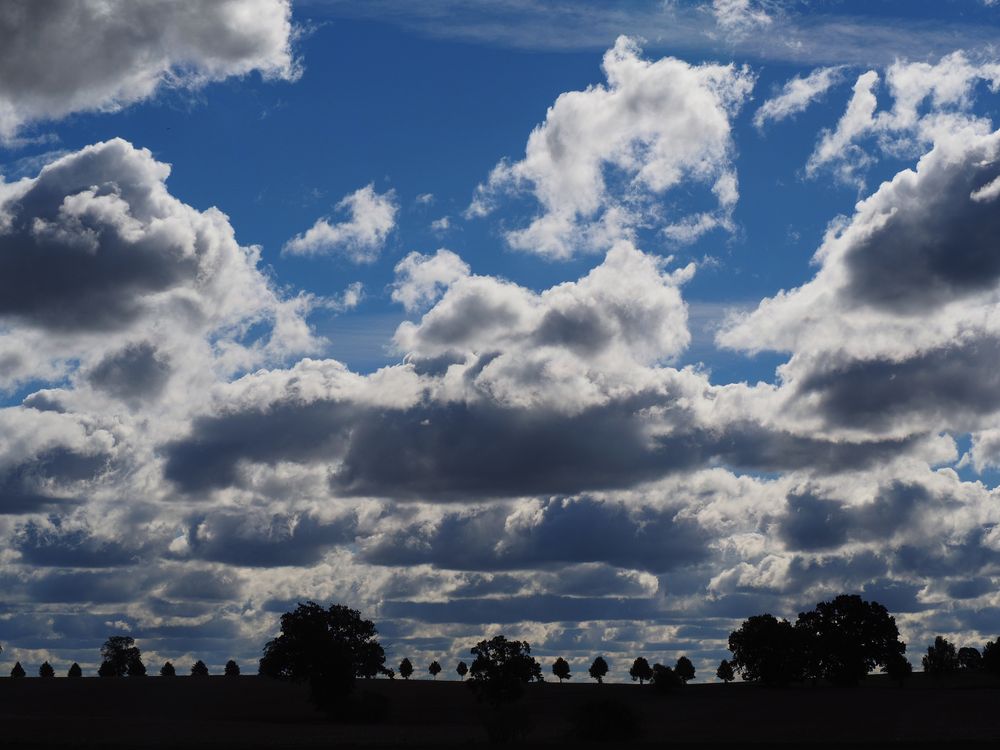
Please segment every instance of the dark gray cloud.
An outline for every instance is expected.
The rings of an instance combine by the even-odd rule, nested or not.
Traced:
[[[818,397],[818,408],[829,423],[846,427],[852,426],[875,430],[889,429],[898,422],[919,419],[926,423],[967,424],[977,416],[1000,410],[1000,370],[995,365],[1000,359],[1000,338],[990,337],[943,346],[902,360],[884,358],[851,361],[810,372],[797,386],[798,395]]]
[[[63,529],[56,518],[56,524],[44,525],[35,521],[30,521],[19,527],[12,540],[12,547],[20,553],[24,562],[38,567],[99,568],[116,568],[135,564],[143,553],[142,548],[129,546],[121,539],[96,538],[86,529]]]
[[[162,390],[170,376],[171,369],[168,358],[159,352],[153,344],[144,341],[130,344],[115,352],[111,352],[101,359],[87,375],[87,379],[90,384],[116,398],[128,401],[135,401],[158,395]]]
[[[350,516],[328,522],[307,514],[295,515],[254,512],[229,512],[221,511],[193,518],[189,521],[187,537],[189,556],[195,559],[249,567],[304,566],[314,564],[322,558],[324,552],[335,545],[347,543],[354,540],[356,521]]]
[[[429,623],[515,623],[524,621],[549,622],[578,622],[590,620],[630,620],[637,621],[653,619],[663,616],[662,608],[655,600],[643,598],[579,597],[548,595],[535,595],[501,598],[463,599],[430,602],[390,600],[382,603],[381,612],[383,617],[401,619],[414,619]]]
[[[110,456],[99,454],[81,454],[63,446],[47,450],[12,466],[0,469],[0,514],[19,514],[36,512],[64,504],[80,502],[83,498],[73,495],[72,482],[94,479],[109,466]]]
[[[475,570],[531,569],[539,566],[594,561],[627,568],[662,571],[693,564],[707,557],[709,534],[695,523],[678,517],[676,509],[630,508],[624,504],[582,498],[548,500],[543,503],[531,522],[521,526],[508,524],[508,511],[503,505],[470,512],[447,513],[433,528],[423,524],[403,528],[364,550],[362,556],[367,562],[384,565],[409,565],[428,563],[444,568]]]

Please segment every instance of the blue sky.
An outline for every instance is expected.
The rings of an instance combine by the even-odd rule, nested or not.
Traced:
[[[658,659],[689,653],[706,675],[738,618],[766,610],[788,616],[842,590],[881,597],[916,647],[940,632],[971,646],[996,633],[1000,384],[994,375],[1000,298],[993,215],[1000,7],[990,2],[795,2],[780,0],[627,3],[236,1],[177,9],[153,3],[121,4],[107,17],[67,3],[0,21],[0,164],[0,431],[0,579],[10,595],[0,614],[4,659],[90,662],[109,628],[133,632],[152,658],[252,659],[284,606],[298,599],[343,600],[377,619],[394,658],[456,658],[485,631],[499,627],[529,638],[544,657],[562,654],[581,664],[604,648],[622,677],[628,656],[652,648]],[[68,38],[82,51],[80,60],[31,52]],[[118,36],[127,24],[151,29],[148,49]]]

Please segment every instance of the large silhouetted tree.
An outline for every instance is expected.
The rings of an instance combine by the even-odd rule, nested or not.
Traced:
[[[963,647],[958,650],[957,658],[959,669],[966,671],[979,671],[982,667],[982,657],[978,649],[971,647]]]
[[[75,678],[82,677],[82,670],[78,663],[74,662],[70,667],[67,673],[67,677],[71,678]]]
[[[433,660],[428,667],[428,671],[436,681],[437,676],[442,670],[441,666],[437,660]]]
[[[556,676],[560,683],[564,680],[572,678],[569,664],[563,657],[558,657],[551,666],[551,670],[554,676]]]
[[[138,652],[138,649],[135,649],[135,653],[130,654],[127,669],[127,675],[130,677],[145,677],[147,673],[146,668]]]
[[[602,656],[597,656],[588,670],[588,672],[591,678],[597,680],[598,684],[601,684],[608,671],[608,664]]]
[[[490,639],[480,641],[471,650],[474,659],[470,669],[470,685],[475,691],[480,700],[486,700],[495,706],[515,700],[521,696],[525,685],[532,680],[543,681],[541,667],[530,654],[530,645],[527,641],[508,640],[504,635],[497,635]]]
[[[727,684],[735,679],[734,669],[728,660],[722,659],[716,673],[716,677]]]
[[[106,677],[120,677],[130,673],[130,666],[137,662],[141,662],[141,652],[135,645],[134,637],[122,635],[108,637],[101,649],[102,664],[98,672],[99,676]]]
[[[468,665],[464,661],[460,661],[456,667],[456,671],[460,677],[460,680],[464,680],[465,677],[468,672]]]
[[[640,656],[635,659],[629,671],[632,681],[639,681],[641,685],[652,678],[652,669],[646,659]]]
[[[783,685],[801,678],[803,673],[802,652],[799,643],[799,635],[787,620],[778,620],[769,613],[750,617],[735,631],[729,635],[729,649],[733,653],[732,666],[742,675],[744,680],[771,685]]]
[[[412,664],[409,659],[404,657],[400,663],[399,668],[399,674],[404,680],[408,680],[414,670]]]
[[[25,670],[24,670],[19,661],[17,661],[11,670],[10,674],[11,678],[22,678],[26,676]]]
[[[813,611],[800,613],[794,627],[799,636],[798,651],[805,657],[804,674],[810,677],[822,677],[837,685],[854,686],[877,666],[883,666],[896,654],[904,654],[906,646],[900,640],[895,620],[880,603],[864,601],[859,595],[840,595],[831,601],[818,603]]]
[[[39,677],[44,678],[55,678],[55,672],[53,668],[46,660],[39,668]]]
[[[923,671],[933,677],[938,678],[946,674],[956,671],[958,667],[958,661],[954,645],[941,636],[937,636],[932,646],[928,647],[927,653],[922,659]]]
[[[695,668],[689,658],[685,656],[681,656],[677,661],[674,670],[678,678],[685,684],[689,681],[695,679]]]
[[[996,675],[1000,675],[1000,637],[995,641],[990,641],[986,643],[982,651],[982,668],[987,672]]]
[[[198,660],[191,666],[190,675],[193,677],[209,677],[209,671],[203,660]]]
[[[336,710],[343,707],[343,699],[350,694],[357,677],[370,678],[380,673],[386,674],[384,650],[376,639],[377,631],[373,623],[361,617],[359,612],[342,605],[334,604],[325,609],[311,600],[282,615],[280,635],[266,644],[259,668],[260,674],[270,677],[308,682],[314,705],[325,710]]]
[[[170,661],[166,661],[161,668],[159,673],[161,677],[176,677],[176,670],[174,666]]]

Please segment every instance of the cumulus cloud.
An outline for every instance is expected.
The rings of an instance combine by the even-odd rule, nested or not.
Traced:
[[[436,301],[451,284],[469,275],[471,269],[458,255],[442,247],[432,255],[423,255],[413,251],[395,266],[396,280],[393,285],[392,300],[403,305],[407,311],[411,312]]]
[[[841,80],[844,68],[835,66],[817,68],[804,77],[794,77],[785,84],[779,94],[765,101],[755,112],[753,120],[755,126],[761,131],[768,122],[778,122],[805,110],[814,102],[823,96],[830,88]]]
[[[56,119],[80,111],[114,111],[154,96],[158,90],[169,87],[191,88],[258,70],[265,78],[295,79],[299,72],[291,47],[294,36],[289,0],[198,0],[189,3],[119,0],[58,0],[40,3],[29,0],[13,0],[0,9],[0,37],[5,41],[0,52],[0,138],[9,139],[28,123]]]
[[[348,213],[349,217],[346,221],[335,223],[326,218],[320,219],[305,233],[297,235],[286,243],[283,250],[286,254],[311,256],[338,253],[355,263],[371,263],[377,258],[389,235],[395,226],[398,206],[393,189],[381,194],[375,192],[372,183],[343,198],[336,206],[337,210]]]
[[[567,258],[582,250],[592,250],[608,246],[616,239],[628,237],[637,225],[656,221],[653,203],[669,190],[681,184],[701,183],[716,191],[719,207],[714,214],[716,224],[726,224],[735,200],[730,120],[751,92],[755,79],[747,69],[709,64],[694,66],[670,57],[651,62],[643,59],[635,41],[622,36],[604,56],[603,66],[608,84],[561,94],[529,138],[522,161],[501,161],[492,171],[487,181],[478,187],[467,216],[489,215],[505,195],[531,192],[542,211],[528,226],[505,234],[509,246],[553,258]],[[608,174],[613,170],[623,175],[624,188],[613,187]]]

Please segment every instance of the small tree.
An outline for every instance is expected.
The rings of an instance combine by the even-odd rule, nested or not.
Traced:
[[[39,667],[39,677],[44,678],[55,678],[55,672],[53,668],[47,660]]]
[[[437,660],[433,660],[430,664],[428,668],[429,672],[435,680],[437,676],[442,670],[441,666]]]
[[[464,661],[460,661],[456,668],[456,672],[460,675],[460,680],[464,680],[465,677],[468,672],[468,666]]]
[[[985,644],[981,654],[982,668],[987,672],[996,675],[1000,675],[1000,637],[995,641],[990,641]]]
[[[608,671],[608,665],[602,656],[597,656],[594,661],[593,664],[589,667],[588,672],[591,678],[597,680],[598,684],[601,684]]]
[[[895,680],[901,689],[904,683],[912,674],[912,666],[908,660],[901,654],[896,654],[891,656],[881,670],[888,675],[890,679]]]
[[[658,693],[667,693],[671,691],[675,688],[680,687],[683,683],[671,667],[660,664],[655,664],[652,668],[652,674],[651,683]]]
[[[399,666],[399,671],[400,675],[404,680],[408,680],[412,674],[414,670],[412,664],[408,658],[403,658]]]
[[[735,675],[732,666],[728,660],[722,659],[716,673],[716,677],[727,684],[735,679]]]
[[[74,662],[69,669],[67,673],[67,678],[77,678],[82,677],[82,670],[78,663]]]
[[[206,677],[210,675],[207,667],[202,660],[198,660],[192,665],[190,673],[192,677]]]
[[[11,678],[22,678],[26,676],[25,670],[24,670],[19,661],[15,663],[15,664],[10,673]]]
[[[927,653],[922,659],[923,671],[935,678],[939,678],[946,674],[956,671],[958,667],[958,661],[954,645],[941,636],[937,636],[932,646],[928,647]]]
[[[240,677],[240,668],[234,660],[230,659],[225,665],[224,670],[224,675],[227,677]]]
[[[174,665],[170,661],[166,661],[161,668],[159,673],[161,677],[176,677],[176,671]]]
[[[685,684],[690,680],[694,679],[695,675],[695,668],[689,658],[685,656],[681,656],[677,661],[674,670],[678,678]]]
[[[646,659],[640,656],[635,659],[629,671],[632,681],[639,681],[641,686],[645,682],[650,680],[652,676],[652,669]]]
[[[564,680],[572,678],[569,664],[564,658],[558,657],[551,666],[551,670],[554,676],[556,676],[560,683]]]
[[[958,650],[957,658],[959,669],[966,671],[979,671],[982,667],[982,657],[979,651],[973,647],[963,647]]]

